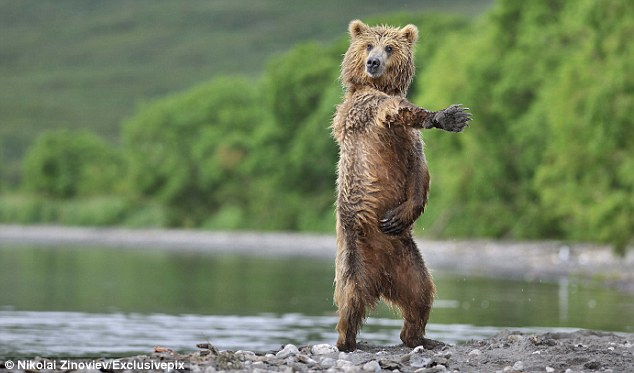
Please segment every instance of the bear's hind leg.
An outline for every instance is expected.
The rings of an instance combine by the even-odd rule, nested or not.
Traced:
[[[424,337],[427,323],[435,294],[435,287],[431,276],[414,242],[410,237],[402,240],[406,247],[403,259],[397,263],[391,272],[389,288],[383,295],[387,300],[397,306],[401,312],[404,322],[403,328],[400,335],[401,339],[406,346],[413,347],[426,344]]]
[[[366,315],[366,311],[374,307],[378,298],[378,294],[372,281],[366,276],[367,268],[363,268],[361,264],[360,252],[357,240],[351,240],[353,245],[347,245],[338,252],[336,263],[335,298],[335,302],[338,308],[339,320],[336,329],[339,335],[337,345],[340,351],[350,352],[356,350],[356,337]]]
[[[356,337],[359,330],[365,317],[367,309],[372,307],[374,303],[369,296],[363,294],[363,289],[361,289],[355,284],[356,280],[348,280],[340,287],[336,285],[336,301],[338,308],[339,320],[336,329],[339,335],[337,342],[337,346],[340,351],[351,352],[356,349]]]

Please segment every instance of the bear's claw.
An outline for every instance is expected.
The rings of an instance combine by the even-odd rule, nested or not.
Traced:
[[[382,232],[386,234],[393,235],[397,235],[401,233],[409,226],[399,219],[397,219],[394,217],[386,217],[386,218],[379,220],[379,226]]]

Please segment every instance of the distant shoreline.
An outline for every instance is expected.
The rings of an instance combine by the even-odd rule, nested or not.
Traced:
[[[52,246],[97,246],[127,249],[187,250],[219,254],[231,254],[273,256],[300,256],[334,258],[336,245],[334,236],[313,234],[260,232],[221,232],[197,230],[108,228],[96,227],[72,227],[49,225],[22,226],[18,225],[0,225],[0,245],[7,243],[23,245]]]
[[[630,249],[624,258],[616,257],[609,246],[583,243],[570,243],[554,241],[530,241],[458,240],[446,241],[417,239],[418,245],[432,270],[447,270],[484,276],[532,279],[555,279],[567,276],[577,276],[584,279],[597,279],[626,291],[634,292],[634,252]],[[213,254],[230,254],[275,257],[304,257],[328,260],[335,260],[336,242],[334,235],[284,232],[221,232],[194,230],[108,228],[73,227],[46,225],[23,226],[19,225],[0,225],[0,248],[6,245],[59,247],[64,246],[99,246],[126,249],[153,250],[182,250]]]

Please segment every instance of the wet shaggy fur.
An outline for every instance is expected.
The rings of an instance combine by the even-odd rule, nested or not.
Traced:
[[[412,225],[425,209],[430,183],[430,178],[419,133],[419,129],[435,127],[454,132],[460,131],[469,123],[470,115],[458,104],[438,112],[431,112],[411,104],[405,97],[414,74],[413,49],[418,37],[418,29],[413,25],[397,28],[384,26],[370,27],[355,19],[349,26],[351,42],[342,64],[340,79],[345,90],[344,101],[338,106],[332,125],[332,132],[340,150],[337,186],[337,249],[335,287],[335,300],[339,314],[337,347],[343,351],[353,351],[356,347],[356,336],[368,310],[372,309],[380,298],[400,309],[404,322],[401,338],[405,345],[412,347],[425,344],[424,334],[435,293],[434,282],[412,237]]]

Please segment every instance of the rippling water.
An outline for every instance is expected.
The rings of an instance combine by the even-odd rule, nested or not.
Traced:
[[[299,345],[336,342],[336,310],[332,302],[334,267],[332,261],[301,258],[271,258],[183,253],[177,251],[121,250],[95,247],[61,248],[0,247],[0,357],[28,357],[115,356],[150,353],[156,344],[184,352],[196,351],[196,343],[210,342],[221,349],[233,350],[242,349],[262,352],[277,349],[286,342]],[[554,282],[499,279],[434,272],[438,293],[428,327],[428,337],[452,343],[489,336],[503,329],[524,330],[555,330],[573,328],[634,332],[634,296],[566,277]],[[380,306],[365,323],[359,338],[374,344],[397,345],[402,321],[388,307]]]
[[[196,343],[210,342],[220,349],[233,350],[248,350],[262,352],[278,349],[282,344],[293,343],[298,345],[324,343],[334,344],[337,337],[334,328],[336,321],[335,316],[310,316],[298,314],[246,316],[220,316],[144,314],[93,314],[77,312],[43,312],[1,311],[0,316],[0,328],[2,332],[2,344],[0,348],[0,356],[15,357],[52,356],[113,357],[134,354],[148,354],[157,345],[184,352],[196,351]],[[451,343],[490,336],[502,329],[498,327],[481,327],[459,324],[429,324],[428,337]],[[401,320],[370,317],[367,321],[359,339],[376,344],[393,345],[399,343]]]

